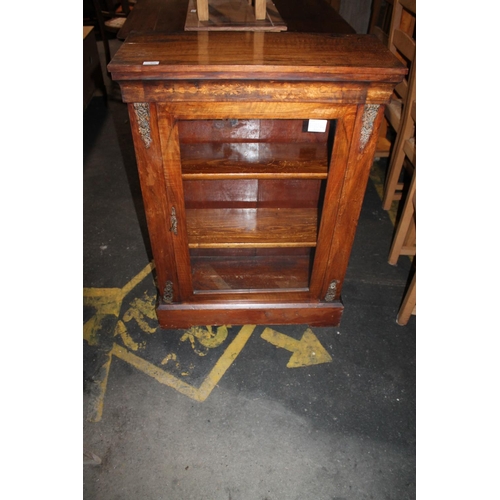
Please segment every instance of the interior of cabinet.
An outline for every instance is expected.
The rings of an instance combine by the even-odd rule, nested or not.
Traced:
[[[235,120],[196,120],[179,122],[179,133],[187,231],[194,291],[199,294],[212,291],[265,290],[275,289],[308,290],[318,235],[325,183],[328,176],[329,154],[331,147],[330,123],[325,132],[308,132],[304,120]]]

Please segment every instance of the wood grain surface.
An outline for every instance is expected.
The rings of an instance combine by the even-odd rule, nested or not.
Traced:
[[[108,67],[114,80],[206,80],[242,79],[253,80],[348,81],[379,82],[383,81],[399,83],[407,70],[399,60],[373,35],[336,35],[301,33],[207,32],[197,33],[186,32],[175,34],[144,34],[130,35],[117,52]]]

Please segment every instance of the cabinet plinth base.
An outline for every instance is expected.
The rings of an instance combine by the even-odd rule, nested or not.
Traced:
[[[342,303],[337,301],[329,303],[318,302],[308,303],[235,303],[185,304],[162,304],[157,307],[156,311],[160,326],[165,329],[180,329],[189,328],[193,326],[208,325],[214,326],[228,324],[233,325],[254,324],[259,325],[306,324],[313,327],[339,326],[344,307]]]

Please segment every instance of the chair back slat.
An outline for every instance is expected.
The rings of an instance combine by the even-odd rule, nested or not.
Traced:
[[[412,38],[405,32],[398,29],[394,31],[393,37],[392,41],[397,52],[401,54],[405,57],[407,61],[412,62],[415,56],[416,46],[416,41]]]

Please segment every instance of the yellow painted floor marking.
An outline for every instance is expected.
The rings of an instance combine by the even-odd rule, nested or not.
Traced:
[[[193,399],[198,400],[198,389],[190,385],[142,358],[122,347],[117,344],[114,344],[111,354],[121,359],[147,375],[155,379],[159,382],[175,389],[185,395]]]
[[[199,388],[193,387],[180,379],[120,346],[114,343],[111,354],[123,360],[154,379],[163,384],[171,387],[186,396],[197,401],[202,402],[207,398],[248,341],[256,326],[257,325],[244,325],[235,338],[227,348],[205,379]]]
[[[99,371],[103,374],[100,378],[99,382],[96,383],[96,387],[93,392],[92,403],[90,406],[88,417],[87,417],[89,421],[96,422],[100,421],[102,417],[103,410],[104,404],[104,396],[106,392],[108,379],[109,375],[110,366],[112,359],[112,355],[109,353],[106,361]]]
[[[330,362],[332,361],[330,354],[325,350],[310,328],[305,331],[300,341],[269,328],[265,328],[260,337],[279,348],[283,348],[293,353],[287,365],[288,368],[301,367]]]
[[[84,288],[84,306],[95,308],[95,313],[84,325],[84,339],[91,345],[107,345],[106,360],[101,367],[92,390],[88,420],[96,422],[101,421],[110,368],[113,356],[122,360],[156,380],[199,402],[205,401],[244,347],[255,329],[257,325],[244,325],[226,349],[198,388],[187,383],[183,380],[144,359],[134,353],[146,347],[146,341],[136,342],[127,329],[127,324],[133,321],[139,327],[140,331],[149,335],[154,334],[158,329],[157,323],[151,323],[146,320],[157,320],[154,309],[155,297],[145,292],[143,298],[134,298],[130,303],[130,307],[120,316],[124,299],[128,293],[153,271],[154,266],[151,262],[122,288]],[[299,341],[266,327],[261,337],[274,345],[290,350],[293,354],[286,366],[297,367],[333,361],[311,330],[307,329]],[[191,328],[184,333],[180,341],[184,342],[189,341],[195,353],[201,356],[207,355],[208,350],[221,346],[227,339],[229,325],[222,325],[216,329],[211,326]],[[171,363],[180,368],[176,353],[170,353],[160,362],[163,366]],[[120,337],[123,346],[113,341],[112,337]],[[190,371],[183,371],[180,376],[188,376]]]
[[[127,294],[154,270],[154,263],[150,262],[140,272],[121,288],[83,288],[83,304],[96,310],[95,314],[83,325],[83,338],[90,346],[97,346],[100,342],[100,334],[120,336],[127,347],[134,350],[140,349],[141,345],[135,342],[129,335],[125,324],[119,317],[123,301]],[[91,399],[89,405],[88,420],[97,422],[101,419],[109,372],[112,358],[112,354],[108,351],[106,361],[100,368],[95,384],[91,391]],[[114,332],[106,332],[102,331],[104,323],[111,316],[117,320]],[[129,321],[132,317],[142,319],[139,315],[131,312]],[[136,304],[142,309],[143,304]]]
[[[199,388],[194,387],[182,380],[133,353],[145,347],[146,342],[135,342],[127,330],[128,321],[135,321],[143,333],[150,334],[156,333],[158,326],[153,327],[146,319],[155,320],[154,297],[145,293],[144,298],[136,298],[131,301],[130,306],[120,319],[124,297],[153,270],[154,266],[151,262],[122,288],[84,288],[84,306],[92,307],[97,311],[84,325],[84,339],[91,345],[100,345],[101,334],[120,337],[125,347],[113,342],[105,362],[100,368],[98,380],[92,390],[88,420],[96,422],[101,420],[110,367],[113,356],[119,358],[160,382],[197,401],[204,401],[209,395],[246,344],[255,329],[255,325],[244,325],[205,378]],[[201,356],[207,355],[208,350],[221,346],[227,338],[229,325],[225,325],[213,330],[211,326],[191,328],[185,332],[180,341],[189,340],[196,353]],[[110,316],[116,319],[113,331],[102,331],[105,322]],[[176,355],[171,353],[160,364],[165,365],[171,360],[179,366]],[[105,327],[111,326],[108,321]],[[184,376],[190,374],[183,371]]]
[[[148,263],[141,272],[134,276],[123,288],[84,288],[83,294],[84,298],[84,306],[92,307],[96,309],[96,313],[84,324],[84,339],[91,345],[97,345],[99,332],[102,326],[102,322],[107,315],[111,315],[118,318],[124,297],[151,272],[154,267],[154,263]]]
[[[216,333],[213,332],[212,327],[210,325],[205,328],[199,327],[192,327],[184,333],[180,340],[182,342],[189,340],[194,351],[200,356],[205,356],[208,352],[209,349],[215,348],[222,344],[226,340],[228,333],[228,328],[231,325],[225,325],[218,327]],[[199,349],[196,344],[196,341],[203,346],[204,350]]]

